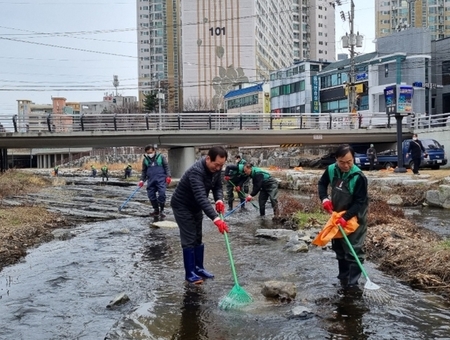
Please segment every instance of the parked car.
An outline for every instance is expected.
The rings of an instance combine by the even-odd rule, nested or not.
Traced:
[[[447,165],[447,159],[444,146],[434,139],[423,139],[421,141],[426,151],[427,156],[422,158],[422,161],[420,167],[425,168],[439,169],[443,165]],[[398,162],[397,150],[390,149],[377,153],[377,161],[375,165],[377,169],[397,168]],[[355,164],[362,169],[368,169],[370,164],[366,154],[356,153],[355,156]],[[411,158],[406,158],[406,154],[408,150],[411,139],[405,139],[402,144],[402,149],[404,160],[404,166],[413,169],[413,162]]]

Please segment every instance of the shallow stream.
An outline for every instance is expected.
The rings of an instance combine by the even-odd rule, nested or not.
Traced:
[[[333,251],[313,248],[306,254],[286,253],[284,242],[255,238],[253,233],[259,228],[271,228],[271,219],[260,219],[255,208],[245,213],[236,212],[228,219],[231,230],[229,236],[240,285],[255,298],[254,302],[241,310],[222,310],[218,308],[219,301],[232,289],[234,284],[223,237],[209,220],[204,220],[205,266],[217,276],[198,287],[184,286],[184,272],[177,228],[152,229],[150,218],[133,217],[83,224],[71,230],[77,235],[66,241],[55,240],[31,250],[22,263],[5,268],[0,275],[0,339],[8,340],[69,339],[178,339],[182,340],[213,339],[374,339],[450,339],[450,305],[440,297],[414,290],[377,270],[373,263],[365,263],[371,280],[390,293],[393,298],[392,304],[383,306],[369,304],[361,298],[352,298],[339,295],[336,285],[337,266]],[[296,283],[297,298],[290,304],[267,300],[260,293],[263,281],[276,280]],[[308,319],[290,318],[292,308],[300,306],[308,308],[314,315]],[[106,308],[111,299],[123,292],[129,296],[130,301],[119,307]],[[431,224],[444,222],[447,216],[442,215],[433,219]],[[424,213],[424,224],[429,221]],[[172,221],[173,215],[169,214],[167,219]]]

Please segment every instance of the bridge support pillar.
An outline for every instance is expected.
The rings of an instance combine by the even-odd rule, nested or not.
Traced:
[[[194,163],[196,159],[195,154],[195,147],[181,147],[179,148],[173,148],[169,149],[168,154],[168,159],[169,165],[171,172],[173,178],[180,178],[187,169]]]

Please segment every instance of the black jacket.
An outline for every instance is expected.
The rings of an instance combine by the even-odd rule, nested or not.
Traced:
[[[183,207],[194,213],[202,210],[212,221],[218,216],[209,199],[209,194],[212,190],[214,201],[223,200],[223,192],[221,175],[220,171],[213,173],[206,167],[206,161],[205,157],[193,164],[182,176],[171,199],[171,204],[172,208]]]
[[[425,148],[423,146],[421,141],[419,140],[414,140],[410,141],[407,153],[411,154],[411,158],[421,158],[422,156],[422,152],[426,153],[425,152]]]

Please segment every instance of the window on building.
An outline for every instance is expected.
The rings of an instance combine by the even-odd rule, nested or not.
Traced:
[[[446,61],[443,61],[442,64],[442,85],[450,85],[450,60]]]

